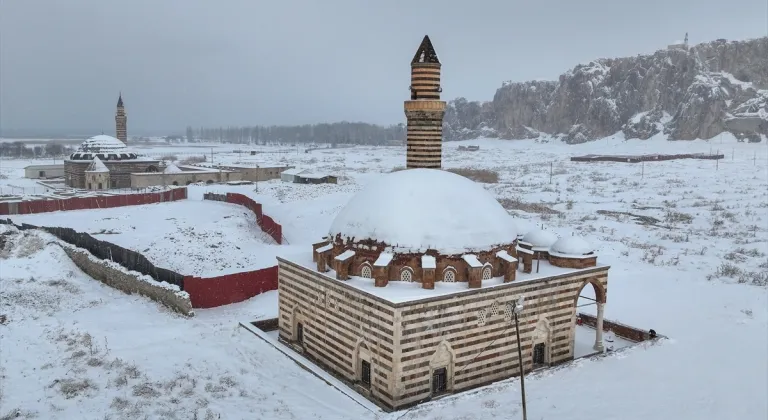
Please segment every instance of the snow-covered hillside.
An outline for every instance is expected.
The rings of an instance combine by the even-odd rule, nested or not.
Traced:
[[[730,42],[718,40],[687,47],[682,45],[657,51],[653,54],[601,59],[578,65],[564,73],[555,81],[507,82],[497,90],[492,101],[485,103],[469,102],[461,98],[449,103],[444,122],[444,131],[447,139],[463,139],[493,135],[506,139],[533,138],[543,135],[559,135],[567,143],[580,143],[608,136],[621,130],[627,138],[647,139],[661,130],[675,140],[708,139],[727,131],[746,141],[760,142],[761,136],[768,136],[768,36],[756,39]],[[647,114],[643,121],[638,121],[639,114]]]
[[[634,347],[596,360],[585,360],[525,377],[529,419],[765,419],[768,415],[768,286],[768,146],[738,142],[725,134],[722,142],[669,142],[657,138],[625,141],[619,136],[574,146],[533,141],[482,140],[444,145],[444,167],[469,167],[498,172],[499,182],[484,184],[516,218],[521,231],[540,225],[565,237],[575,230],[596,247],[600,262],[611,265],[605,317],[669,336],[656,345]],[[520,418],[519,380],[514,379],[434,401],[405,412],[385,413],[366,409],[307,372],[236,324],[276,315],[277,292],[271,292],[242,303],[219,308],[196,310],[195,318],[185,319],[146,299],[112,290],[79,271],[46,234],[5,232],[0,237],[6,243],[0,255],[0,315],[8,315],[0,331],[0,418],[91,419],[220,419],[459,419]],[[190,200],[164,205],[189,223],[198,219],[197,234],[220,231],[245,244],[249,220],[241,208],[220,203],[200,203],[204,191],[237,191],[264,203],[264,211],[283,225],[287,251],[305,250],[328,230],[330,223],[353,193],[384,172],[404,164],[404,148],[355,148],[287,154],[261,147],[256,157],[216,152],[221,161],[278,161],[340,175],[339,185],[297,185],[271,181],[248,186],[191,187]],[[697,153],[711,150],[726,154],[723,161],[685,160],[638,164],[569,162],[568,157],[578,154]],[[109,215],[110,210],[89,210],[96,227],[88,229],[88,219],[78,218],[76,225],[85,231],[138,225],[129,215]],[[67,213],[32,215],[41,225],[67,223]],[[137,215],[156,222],[169,213],[147,208]],[[458,152],[458,144],[479,144],[478,152]],[[102,219],[121,216],[113,227]],[[189,264],[206,257],[190,254]],[[175,230],[181,221],[166,222]]]

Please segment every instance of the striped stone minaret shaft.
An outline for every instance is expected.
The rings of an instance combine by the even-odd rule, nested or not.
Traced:
[[[116,130],[116,138],[127,144],[127,119],[121,93],[120,94],[117,104],[117,108],[115,116]]]
[[[446,103],[440,100],[440,73],[441,65],[429,37],[425,36],[411,63],[411,100],[405,101],[404,106],[407,122],[407,168],[424,168],[441,169],[441,163],[442,124]]]

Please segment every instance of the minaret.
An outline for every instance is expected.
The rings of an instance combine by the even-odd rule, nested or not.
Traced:
[[[425,36],[418,49],[411,63],[411,100],[403,102],[407,121],[407,168],[424,168],[441,169],[441,163],[442,123],[445,111],[446,103],[440,100],[440,73],[441,65],[429,37]]]
[[[116,130],[116,138],[127,144],[127,117],[125,111],[121,93],[120,94],[117,104],[117,108],[115,116]]]

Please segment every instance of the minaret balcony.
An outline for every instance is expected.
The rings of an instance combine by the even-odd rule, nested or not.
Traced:
[[[404,102],[404,107],[406,112],[411,111],[445,111],[446,106],[446,102],[440,100],[420,99],[415,100],[409,100]]]

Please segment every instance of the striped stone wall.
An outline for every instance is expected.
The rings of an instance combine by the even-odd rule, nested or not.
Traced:
[[[292,343],[295,339],[297,321],[303,324],[303,350],[304,354],[332,373],[351,384],[364,395],[387,408],[394,408],[394,364],[395,344],[399,338],[395,326],[395,310],[384,301],[369,297],[313,271],[282,259],[278,258],[279,322],[279,336],[282,341]],[[371,364],[371,385],[369,391],[360,384],[360,371],[363,358]]]
[[[116,127],[116,138],[127,144],[127,118],[124,107],[118,107],[116,113],[115,117]]]
[[[442,124],[446,103],[438,100],[412,100],[405,102],[404,108],[407,119],[407,145],[406,168],[426,168],[441,169]]]
[[[395,388],[398,406],[409,406],[431,397],[431,370],[445,366],[449,372],[448,389],[453,392],[469,389],[520,374],[520,364],[518,359],[514,323],[509,305],[521,295],[525,295],[525,307],[519,319],[523,355],[526,372],[533,367],[533,346],[538,343],[546,344],[546,359],[550,365],[573,359],[574,332],[577,300],[584,283],[593,282],[605,291],[607,284],[607,266],[545,280],[515,283],[465,293],[456,296],[436,298],[399,308],[401,324],[398,382]]]
[[[412,93],[417,96],[413,99],[435,100],[440,101],[440,79],[441,63],[411,63],[411,85]]]
[[[404,107],[407,120],[407,168],[422,168],[441,169],[441,161],[442,125],[446,103],[440,100],[440,63],[423,63],[413,62],[411,66],[411,100],[405,102]]]
[[[326,369],[351,383],[359,383],[361,358],[368,358],[372,367],[372,385],[369,391],[357,387],[362,393],[386,408],[400,409],[432,398],[432,371],[445,367],[448,373],[448,392],[462,391],[519,374],[520,366],[510,304],[523,294],[526,307],[520,316],[520,329],[525,369],[529,372],[533,363],[533,345],[540,343],[546,344],[546,362],[553,365],[573,359],[576,307],[577,299],[583,287],[589,283],[596,284],[596,299],[605,301],[608,267],[598,267],[536,281],[507,283],[499,286],[395,304],[364,292],[297,264],[279,258],[279,314],[280,338],[287,343],[293,343],[297,319],[304,325],[304,352]]]

